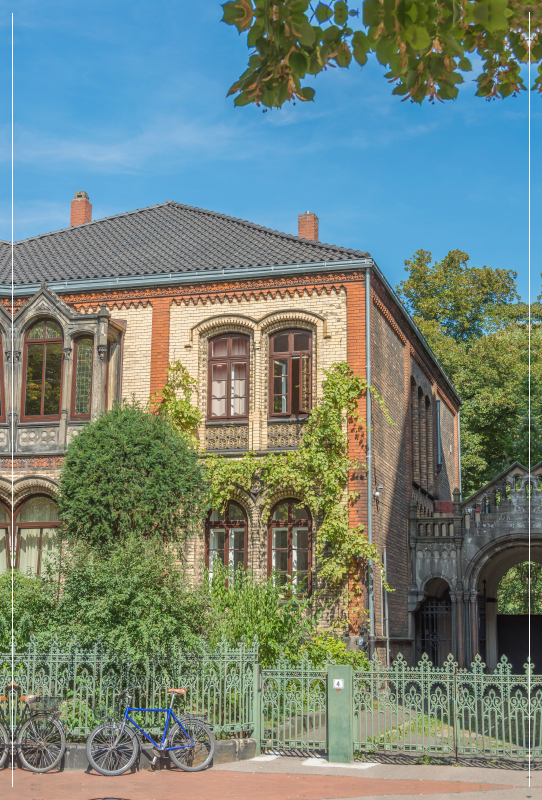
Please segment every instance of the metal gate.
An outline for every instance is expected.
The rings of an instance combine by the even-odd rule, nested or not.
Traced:
[[[439,666],[443,664],[446,658],[452,650],[452,622],[451,601],[447,591],[441,599],[429,598],[423,602],[418,613],[418,642],[417,647],[419,656],[426,654],[433,666]]]
[[[309,660],[303,660],[296,666],[284,661],[280,662],[271,669],[263,669],[261,675],[261,742],[264,749],[319,751],[327,749],[326,720],[326,688],[327,672],[326,667],[316,668]]]

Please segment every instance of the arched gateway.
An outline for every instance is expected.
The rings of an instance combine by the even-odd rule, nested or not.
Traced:
[[[530,560],[542,564],[542,461],[532,468],[530,478],[526,468],[517,462],[462,503],[458,489],[454,493],[454,502],[437,502],[433,517],[419,517],[416,502],[411,503],[409,536],[412,561],[412,579],[409,589],[409,605],[415,633],[416,661],[425,651],[435,664],[441,664],[450,651],[461,666],[467,666],[478,652],[490,669],[494,668],[501,655],[506,655],[512,663],[514,671],[522,671],[528,653],[526,619],[498,617],[497,592],[500,581],[511,567],[529,560],[529,529],[530,533]],[[537,667],[542,669],[542,617],[531,617],[531,657]]]

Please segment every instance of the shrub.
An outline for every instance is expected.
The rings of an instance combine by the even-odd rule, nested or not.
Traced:
[[[203,591],[192,586],[176,560],[176,552],[171,548],[165,548],[155,539],[148,540],[132,535],[108,550],[105,555],[83,543],[75,543],[61,567],[51,568],[44,580],[50,602],[50,622],[38,636],[44,644],[56,636],[63,645],[75,638],[82,647],[91,647],[98,641],[120,656],[139,660],[147,656],[159,657],[178,647],[190,650],[201,649],[201,637],[207,632],[209,616]],[[62,579],[59,588],[57,568]]]
[[[83,541],[94,547],[109,547],[129,536],[136,535],[143,539],[156,536],[164,543],[177,541],[190,532],[201,519],[205,511],[206,490],[203,470],[197,452],[183,435],[170,426],[165,416],[148,413],[137,404],[124,402],[116,405],[82,430],[70,445],[62,467],[60,483],[59,513],[63,523],[60,535],[70,542]]]

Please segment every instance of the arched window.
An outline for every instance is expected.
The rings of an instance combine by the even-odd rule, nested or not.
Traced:
[[[93,339],[89,337],[86,337],[75,340],[74,344],[74,366],[72,396],[72,417],[83,419],[89,419],[91,410],[92,382],[93,352]]]
[[[233,501],[228,501],[222,511],[214,510],[210,513],[206,533],[206,565],[212,578],[214,564],[218,562],[231,566],[234,570],[240,565],[246,568],[247,564],[247,523],[245,511],[239,504]]]
[[[2,503],[0,503],[0,574],[7,571],[10,565],[10,551],[11,515],[7,507]]]
[[[277,417],[288,417],[308,413],[311,408],[311,372],[312,334],[308,331],[292,330],[294,331],[281,331],[270,337],[270,416]]]
[[[277,579],[282,586],[291,581],[299,592],[306,593],[310,592],[311,586],[311,537],[312,527],[310,513],[307,508],[298,505],[298,501],[290,499],[281,502],[272,512],[269,524],[268,545],[268,574],[275,572]]]
[[[23,418],[60,418],[63,338],[60,326],[52,320],[41,320],[28,330],[25,337],[24,355]]]
[[[55,529],[59,524],[57,505],[51,498],[42,496],[33,496],[22,504],[17,510],[15,516],[16,533],[15,538],[15,561],[14,566],[24,573],[40,574],[46,556],[52,553],[54,549],[54,539]]]
[[[232,334],[213,338],[209,342],[209,386],[208,419],[233,419],[246,418],[248,414],[249,356],[249,337],[237,334]]]

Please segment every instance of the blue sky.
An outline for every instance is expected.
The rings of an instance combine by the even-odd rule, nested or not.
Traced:
[[[475,85],[469,78],[456,103],[417,106],[392,97],[381,67],[374,61],[363,69],[331,70],[313,80],[317,101],[264,114],[256,108],[236,109],[226,90],[245,68],[247,57],[246,39],[221,22],[221,8],[218,2],[93,0],[86,5],[64,0],[18,0],[15,5],[0,3],[0,238],[11,238],[10,183],[10,12],[15,11],[15,239],[23,238],[68,226],[70,201],[77,189],[89,192],[94,219],[170,200],[206,208],[296,234],[298,214],[310,210],[319,214],[321,241],[369,251],[394,285],[404,277],[404,260],[422,247],[441,259],[449,249],[460,248],[470,254],[472,264],[515,269],[522,294],[527,294],[527,97],[489,103],[474,97]],[[533,95],[532,135],[533,139],[533,294],[539,293],[540,207],[542,100]]]

